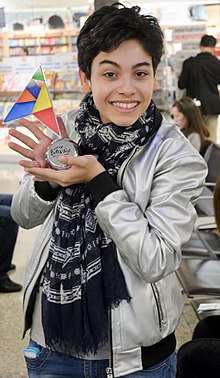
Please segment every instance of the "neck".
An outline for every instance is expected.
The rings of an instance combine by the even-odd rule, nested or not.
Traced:
[[[203,52],[207,52],[212,54],[213,56],[214,54],[214,47],[208,47],[200,46],[201,51]]]

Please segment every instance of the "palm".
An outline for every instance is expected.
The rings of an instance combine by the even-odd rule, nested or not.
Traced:
[[[9,142],[9,147],[23,156],[30,160],[20,160],[20,165],[26,168],[37,167],[41,167],[43,168],[47,166],[46,159],[46,150],[53,140],[44,134],[40,127],[42,125],[37,121],[31,122],[23,118],[20,120],[20,124],[25,127],[33,134],[33,138],[30,137],[14,129],[10,129],[9,134],[15,138],[24,145],[12,142]],[[66,137],[66,133],[61,118],[59,118],[58,121],[61,131],[63,137]]]

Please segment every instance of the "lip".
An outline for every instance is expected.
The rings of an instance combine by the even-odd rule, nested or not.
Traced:
[[[116,111],[121,112],[131,112],[135,111],[140,103],[140,101],[135,100],[131,101],[131,100],[129,101],[110,101],[110,103]]]

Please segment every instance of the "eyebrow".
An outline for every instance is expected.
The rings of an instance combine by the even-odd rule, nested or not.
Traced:
[[[104,60],[100,62],[99,65],[105,64],[109,64],[114,66],[120,69],[121,69],[121,66],[117,63],[113,61],[109,60]],[[150,63],[149,63],[145,61],[143,62],[141,62],[136,64],[131,68],[136,68],[144,66],[150,67],[151,66]]]

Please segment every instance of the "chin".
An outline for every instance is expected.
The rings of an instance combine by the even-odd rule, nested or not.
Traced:
[[[122,121],[123,120],[118,120],[118,121],[116,120],[115,122],[113,121],[118,127],[128,127],[132,125],[136,122],[138,118],[134,118],[136,119],[130,119]]]

